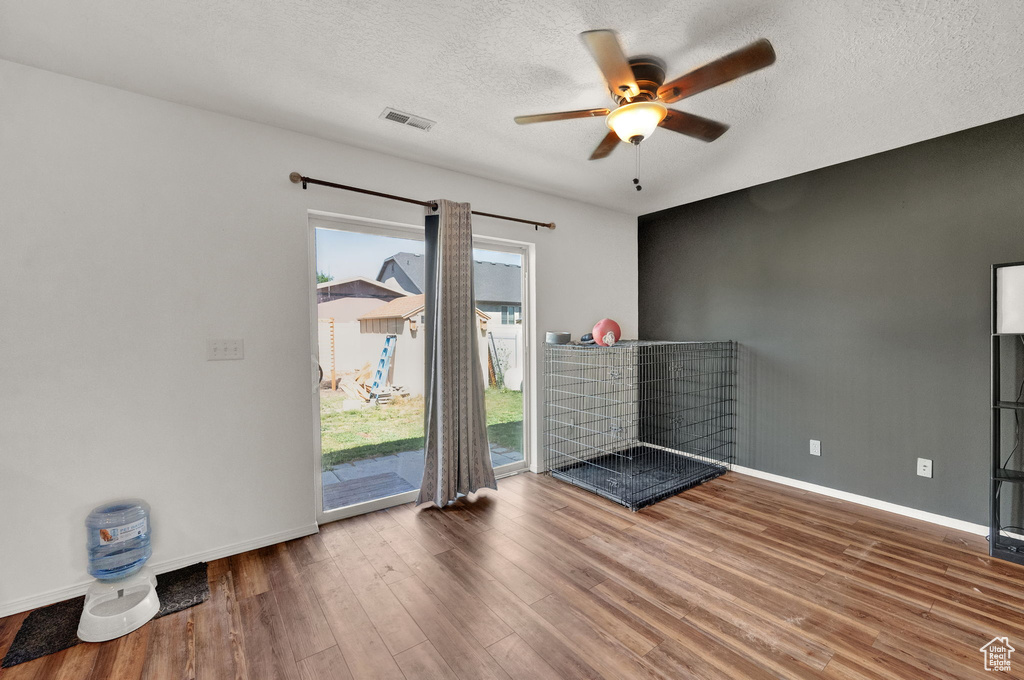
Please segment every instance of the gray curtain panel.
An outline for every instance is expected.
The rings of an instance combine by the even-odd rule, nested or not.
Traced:
[[[497,489],[488,444],[484,395],[485,386],[479,354],[479,326],[474,301],[471,212],[469,204],[437,199],[437,210],[427,209],[425,244],[425,361],[426,365],[425,398],[425,467],[418,503],[432,502],[441,507],[460,496],[484,488]]]

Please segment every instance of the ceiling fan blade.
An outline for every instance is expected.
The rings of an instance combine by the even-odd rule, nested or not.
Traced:
[[[518,116],[514,118],[515,122],[521,125],[525,124],[581,118],[606,116],[610,111],[608,108],[595,108],[597,109],[577,110],[552,113]]]
[[[701,140],[707,142],[711,142],[715,140],[728,130],[729,126],[710,119],[672,109],[669,109],[665,119],[660,123],[661,127]]]
[[[588,160],[595,160],[607,157],[616,147],[621,141],[614,131],[610,131],[608,133],[594,151]]]
[[[616,33],[610,30],[609,29],[586,31],[580,34],[582,39],[597,63],[611,91],[616,94],[623,95],[627,94],[631,97],[639,93],[639,91],[632,68],[622,49]]]
[[[666,103],[671,103],[714,87],[770,65],[775,62],[776,55],[770,42],[766,39],[760,39],[717,60],[696,69],[663,85],[658,91],[659,98]]]

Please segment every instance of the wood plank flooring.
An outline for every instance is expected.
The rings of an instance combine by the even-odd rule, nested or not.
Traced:
[[[557,680],[570,678],[645,679],[825,678],[870,680],[988,678],[979,648],[995,636],[1007,636],[1018,650],[1012,677],[1024,677],[1024,568],[987,558],[985,539],[732,473],[636,513],[545,476],[526,474],[499,481],[499,489],[444,510],[403,506],[323,526],[319,534],[210,563],[211,600],[199,606],[161,619],[117,641],[80,646],[0,672],[0,679],[228,680],[491,679]],[[0,619],[0,656],[6,651],[24,614]]]

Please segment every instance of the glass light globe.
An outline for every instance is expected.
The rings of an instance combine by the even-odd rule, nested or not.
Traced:
[[[636,143],[650,136],[657,127],[667,115],[667,108],[662,104],[655,102],[637,102],[623,105],[611,112],[606,118],[606,123],[623,142]]]

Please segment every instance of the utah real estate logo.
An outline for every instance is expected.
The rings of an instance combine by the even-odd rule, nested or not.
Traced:
[[[1007,637],[996,637],[980,648],[984,656],[984,670],[989,671],[1011,671],[1011,666],[1010,655],[1016,650],[1011,646]]]

